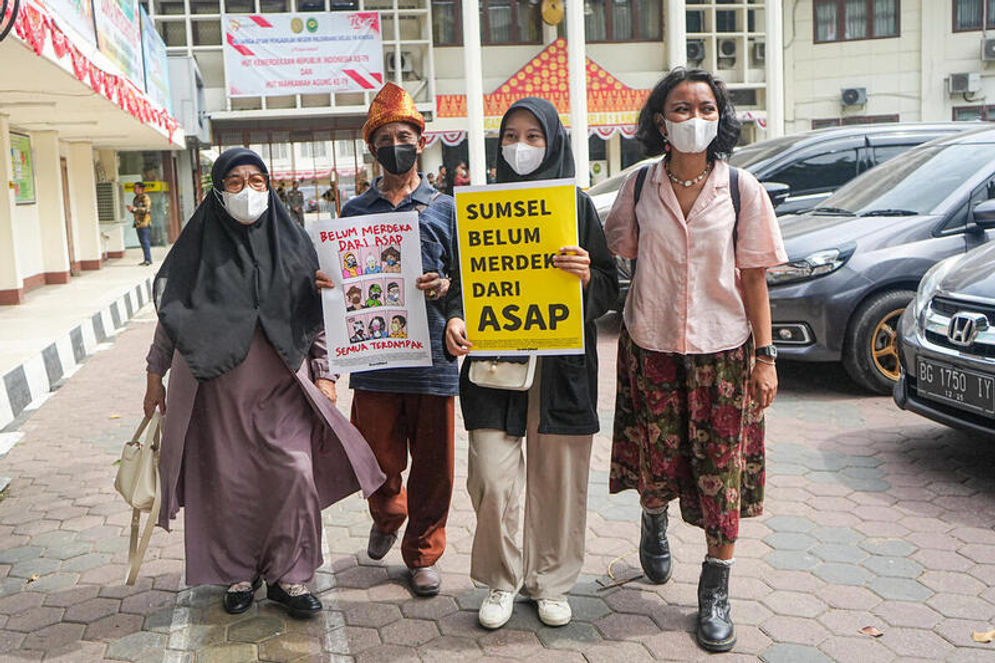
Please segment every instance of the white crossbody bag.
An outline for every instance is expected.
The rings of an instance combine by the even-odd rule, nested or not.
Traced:
[[[529,357],[524,361],[514,361],[494,359],[479,359],[471,360],[468,376],[470,381],[475,385],[488,388],[521,391],[529,390],[533,382],[537,360],[535,355]]]
[[[158,519],[161,506],[161,489],[158,470],[162,420],[162,416],[158,410],[152,416],[144,418],[130,441],[124,445],[114,485],[116,489],[133,509],[131,524],[127,578],[125,584],[134,585],[155,525]],[[149,514],[144,529],[139,537],[140,521],[142,512]],[[146,433],[144,443],[139,440]]]

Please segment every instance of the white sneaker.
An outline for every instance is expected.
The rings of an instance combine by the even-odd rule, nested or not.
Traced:
[[[496,629],[508,622],[513,613],[514,592],[495,589],[491,589],[481,605],[478,614],[478,619],[481,626],[490,629]]]
[[[563,626],[569,623],[572,617],[572,611],[567,599],[547,599],[537,599],[538,613],[539,618],[545,625],[553,627]]]

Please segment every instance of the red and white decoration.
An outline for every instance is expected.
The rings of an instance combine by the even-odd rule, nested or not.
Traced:
[[[424,135],[426,142],[426,148],[441,140],[444,145],[451,147],[457,146],[465,140],[467,135],[466,131],[459,130],[455,131],[427,132]]]
[[[67,58],[71,60],[72,70],[77,79],[89,86],[93,91],[111,101],[143,123],[157,128],[173,142],[179,128],[179,122],[166,110],[152,104],[146,95],[124,76],[110,73],[99,67],[86,57],[46,11],[29,0],[23,1],[14,26],[15,34],[33,49],[37,55],[46,57],[46,46],[50,47],[54,59],[60,63]]]
[[[228,97],[283,96],[301,94],[320,94],[379,90],[383,83],[383,53],[380,15],[376,12],[310,12],[297,14],[290,13],[243,15],[228,14],[222,17],[223,42]]]
[[[636,133],[637,127],[633,125],[613,125],[609,126],[593,126],[589,127],[589,135],[596,136],[606,141],[611,139],[614,135],[619,134],[626,138],[633,138]]]

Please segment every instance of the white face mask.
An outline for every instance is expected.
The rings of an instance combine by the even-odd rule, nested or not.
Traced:
[[[537,170],[541,164],[545,156],[546,148],[532,146],[525,143],[520,142],[502,146],[502,155],[505,160],[518,175],[523,176],[527,175]]]
[[[267,210],[269,202],[269,191],[258,191],[247,185],[239,193],[232,193],[225,191],[221,193],[224,207],[235,220],[244,225],[252,225]]]
[[[692,154],[704,152],[715,138],[718,130],[718,120],[706,120],[702,118],[697,117],[681,122],[673,122],[665,120],[668,141],[679,152]]]

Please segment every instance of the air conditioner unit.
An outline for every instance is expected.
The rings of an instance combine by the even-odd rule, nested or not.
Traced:
[[[413,64],[413,53],[403,50],[400,54],[400,70],[402,74],[411,73],[414,71]],[[388,76],[393,76],[396,72],[396,61],[394,52],[388,51],[385,55],[385,65]]]
[[[735,58],[737,51],[736,39],[718,39],[718,54],[720,58]]]
[[[765,62],[766,54],[766,42],[755,42],[752,46],[752,55],[754,62],[759,64]]]
[[[115,182],[97,182],[96,187],[98,222],[113,222],[118,220],[117,212],[120,204],[120,192]]]
[[[959,94],[971,94],[981,91],[981,77],[979,73],[953,73],[947,79],[948,93],[952,95]]]
[[[984,61],[995,61],[995,38],[983,38],[981,42],[981,59]]]
[[[865,87],[854,87],[852,88],[843,88],[841,91],[841,104],[844,106],[862,106],[867,104],[867,92]]]
[[[692,39],[687,41],[686,48],[687,60],[690,62],[700,63],[705,59],[706,53],[704,40],[698,39]]]

